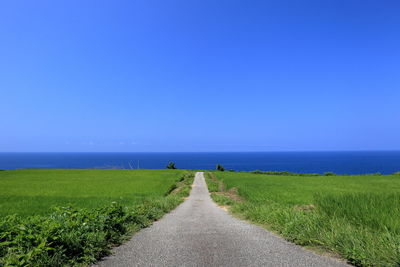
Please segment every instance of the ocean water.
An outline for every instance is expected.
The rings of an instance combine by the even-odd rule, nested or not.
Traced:
[[[0,153],[0,169],[41,168],[129,168],[162,169],[171,161],[175,162],[178,168],[187,169],[214,169],[216,164],[222,164],[227,170],[232,169],[238,171],[262,170],[267,171],[286,171],[302,173],[317,173],[332,172],[340,174],[362,174],[379,172],[383,174],[389,174],[400,170],[400,151],[365,151],[361,152],[250,152],[192,153],[89,153]]]

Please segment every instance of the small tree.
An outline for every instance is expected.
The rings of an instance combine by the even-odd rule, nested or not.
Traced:
[[[168,169],[176,169],[175,164],[174,162],[169,162],[169,164],[165,167]]]
[[[216,169],[219,171],[224,171],[225,170],[223,166],[221,164],[217,164]]]

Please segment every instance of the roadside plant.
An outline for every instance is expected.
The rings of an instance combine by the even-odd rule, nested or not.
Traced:
[[[225,170],[223,166],[221,164],[217,164],[216,169],[216,170],[220,171],[224,171]]]
[[[168,169],[176,169],[175,163],[173,162],[169,162],[169,164],[165,167]]]

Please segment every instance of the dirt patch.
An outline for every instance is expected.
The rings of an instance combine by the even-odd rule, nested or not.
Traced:
[[[210,177],[212,181],[218,184],[218,191],[220,192],[224,192],[225,190],[225,186],[221,181],[217,179],[213,173],[210,173]]]
[[[218,206],[218,207],[227,212],[228,212],[228,211],[230,207],[231,206]]]
[[[182,189],[185,184],[182,182],[177,182],[176,184],[176,188],[171,191],[170,194],[175,194],[180,193]]]
[[[179,187],[177,188],[175,188],[172,192],[171,190],[170,194],[176,194],[180,192],[181,190],[181,188]]]
[[[213,173],[210,173],[210,177],[212,181],[218,184],[218,192],[213,192],[213,194],[221,195],[227,197],[236,202],[242,202],[244,201],[242,197],[239,196],[238,191],[236,187],[231,188],[228,190],[226,190],[225,185],[221,181],[217,179]]]
[[[227,191],[223,192],[214,192],[214,194],[221,195],[227,197],[236,202],[243,202],[243,200],[239,195],[236,188],[232,188]]]
[[[243,202],[243,198],[241,197],[240,196],[236,187],[234,187],[230,189],[226,192],[229,196],[229,197],[235,201],[239,202]]]
[[[315,209],[315,205],[311,204],[307,204],[309,205],[295,205],[294,208],[296,210],[303,211],[307,211],[305,212],[311,211]]]
[[[188,186],[187,183],[187,182],[188,181],[184,180],[188,178],[184,177],[180,181],[175,184],[174,189],[169,192],[169,194],[177,194],[181,192],[183,190]]]

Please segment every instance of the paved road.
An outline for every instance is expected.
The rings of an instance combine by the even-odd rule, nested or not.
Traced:
[[[288,242],[276,236],[257,226],[249,224],[231,216],[225,211],[219,208],[211,199],[202,173],[197,173],[194,182],[190,197],[176,209],[148,228],[142,230],[134,235],[132,239],[123,245],[115,249],[114,254],[100,262],[97,266],[215,266],[323,266],[347,266],[343,263],[326,257],[320,256]]]

